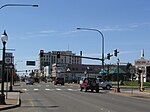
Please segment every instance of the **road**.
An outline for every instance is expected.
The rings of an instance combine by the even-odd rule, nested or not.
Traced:
[[[53,83],[36,83],[33,85],[25,85],[25,83],[21,83],[20,86],[16,86],[16,89],[20,89],[20,90],[25,92],[21,94],[22,106],[14,109],[9,110],[5,110],[5,112],[149,112],[150,108],[149,106],[150,102],[149,100],[145,100],[133,98],[125,96],[115,95],[117,94],[112,94],[107,91],[100,90],[100,93],[84,92],[80,92],[79,87],[80,86],[74,86],[66,84],[67,85],[62,86],[60,85],[54,86]]]

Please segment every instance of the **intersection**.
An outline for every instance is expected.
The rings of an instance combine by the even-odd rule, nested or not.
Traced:
[[[100,90],[100,93],[86,92],[81,92],[79,89],[79,85],[77,85],[65,84],[64,86],[58,85],[57,86],[52,83],[46,83],[42,82],[40,83],[36,83],[33,85],[26,85],[23,81],[22,83],[21,81],[20,86],[17,86],[13,89],[17,89],[22,91],[21,96],[21,107],[16,108],[8,110],[4,110],[7,112],[18,112],[20,111],[25,112],[29,111],[36,112],[50,112],[48,111],[56,112],[60,112],[58,111],[65,112],[115,112],[120,112],[120,110],[123,112],[138,112],[136,111],[144,112],[148,112],[149,110],[149,100],[145,100],[141,99],[133,98],[127,96],[123,96],[115,94],[113,94],[109,91],[105,90]]]

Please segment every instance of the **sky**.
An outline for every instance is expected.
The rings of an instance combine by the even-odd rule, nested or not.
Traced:
[[[109,52],[111,55],[116,48],[119,52],[118,57],[111,57],[111,60],[105,60],[105,64],[115,64],[119,57],[120,61],[125,63],[130,62],[134,64],[134,60],[141,58],[141,50],[144,49],[145,53],[145,58],[149,60],[150,58],[150,0],[0,0],[0,6],[7,4],[37,4],[40,6],[38,8],[30,7],[5,7],[0,10],[0,31],[1,35],[5,29],[8,35],[8,41],[6,45],[7,49],[15,49],[15,51],[7,51],[14,53],[15,61],[19,70],[23,69],[29,69],[32,67],[27,67],[25,63],[29,60],[38,60],[38,54],[41,49],[46,52],[59,50],[62,51],[70,50],[74,53],[78,54],[83,50],[83,56],[95,57],[96,58],[101,58],[102,44],[102,39],[101,35],[97,32],[93,31],[77,30],[76,28],[80,27],[85,28],[92,28],[100,30],[104,36],[104,46],[105,58]],[[93,60],[87,60],[83,60],[83,64],[101,64],[101,61]],[[2,52],[0,52],[0,56],[2,56]],[[1,49],[3,44],[0,44]]]

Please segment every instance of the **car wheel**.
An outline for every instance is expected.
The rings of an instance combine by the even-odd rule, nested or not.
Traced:
[[[80,90],[81,91],[84,89],[81,87]]]
[[[111,87],[108,85],[106,87],[107,90],[110,90]]]
[[[99,89],[96,89],[96,92],[99,93]]]

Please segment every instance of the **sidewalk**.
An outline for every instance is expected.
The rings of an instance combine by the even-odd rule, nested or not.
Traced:
[[[4,92],[5,96],[5,101],[6,105],[0,105],[0,111],[3,110],[9,109],[13,108],[18,107],[21,105],[20,95],[20,91],[15,90],[11,92],[8,91],[7,94],[7,99],[6,96],[6,91]],[[0,83],[0,85],[1,85],[1,84]]]
[[[132,97],[141,99],[145,99],[150,101],[150,90],[146,90],[142,92],[138,91],[140,90],[135,90],[131,91],[131,90],[126,91],[124,90],[120,90],[120,93],[116,93],[118,92],[114,89],[114,90],[109,93],[116,94],[125,96]]]
[[[126,96],[131,97],[138,98],[142,99],[141,98],[145,99],[150,100],[150,88],[149,90],[145,90],[142,92],[140,92],[137,88],[139,87],[133,87],[133,92],[131,91],[131,87],[127,86],[120,86],[121,91],[120,89],[121,92],[119,93],[117,93],[115,89],[117,88],[117,86],[113,86],[112,90],[109,91],[109,93],[114,94]],[[80,85],[75,83],[76,84],[72,83],[67,84],[69,83],[65,83],[65,85],[69,86],[73,86],[80,87]],[[128,88],[128,90],[124,90],[123,88]]]

